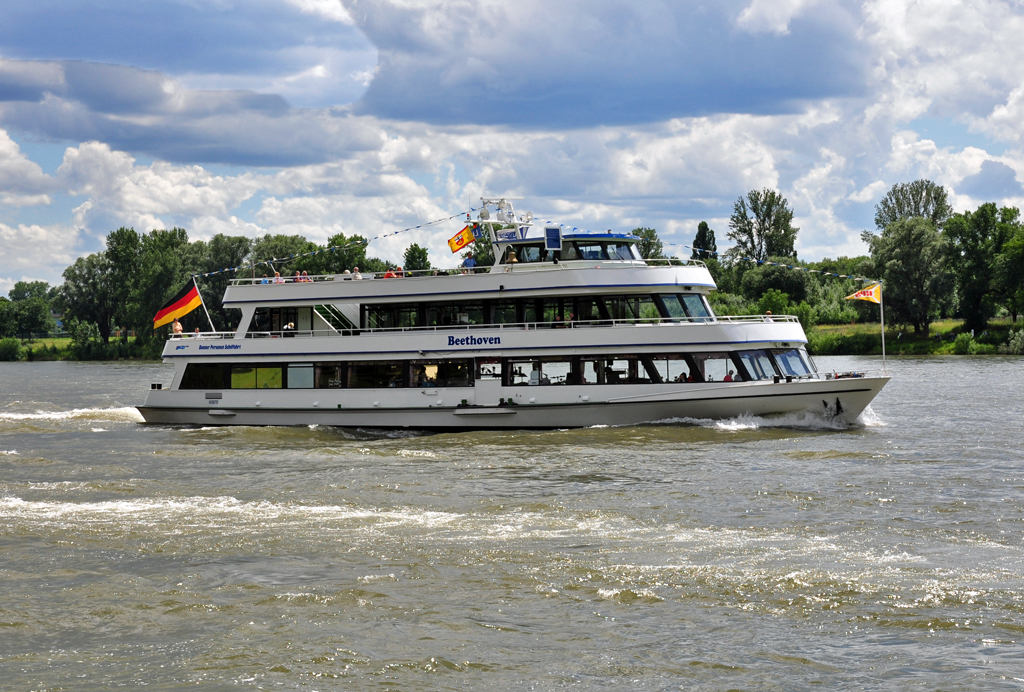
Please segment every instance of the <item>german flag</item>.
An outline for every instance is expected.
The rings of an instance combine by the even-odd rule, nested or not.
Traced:
[[[154,317],[154,330],[168,323],[189,313],[197,308],[203,303],[197,287],[193,281],[172,298],[164,304]]]
[[[467,225],[454,236],[447,241],[453,254],[457,252],[467,245],[473,242],[475,238],[470,225]]]

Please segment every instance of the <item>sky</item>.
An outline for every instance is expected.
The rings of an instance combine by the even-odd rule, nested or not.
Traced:
[[[301,234],[321,244],[338,232],[377,237],[478,207],[480,196],[513,196],[517,211],[588,230],[656,228],[670,253],[685,253],[702,219],[712,226],[724,250],[733,203],[751,189],[778,188],[793,207],[801,260],[866,254],[860,232],[873,229],[874,207],[892,184],[927,178],[944,185],[957,212],[990,202],[1024,208],[1024,2],[931,0],[544,0],[134,0],[6,0],[0,6],[0,295],[21,279],[61,283],[61,272],[76,258],[103,249],[105,235],[118,227],[187,229],[192,240],[216,235]],[[445,241],[462,226],[455,221],[372,241],[368,253],[397,263],[410,242],[427,247],[435,267],[455,266]]]

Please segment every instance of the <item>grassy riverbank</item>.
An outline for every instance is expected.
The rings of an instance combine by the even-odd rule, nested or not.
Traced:
[[[958,320],[942,320],[931,323],[929,337],[916,334],[911,330],[886,328],[886,354],[894,355],[996,354],[1000,344],[1006,344],[1011,328],[1018,331],[1024,324],[1020,321],[1014,326],[1008,318],[991,320],[987,329],[973,337],[963,331],[963,322]],[[813,355],[881,355],[881,336],[878,324],[850,324],[846,325],[821,325],[808,332],[809,350]]]

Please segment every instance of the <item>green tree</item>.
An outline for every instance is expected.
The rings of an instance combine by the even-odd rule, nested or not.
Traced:
[[[0,338],[9,337],[13,337],[17,332],[17,317],[14,303],[5,297],[0,296]]]
[[[59,302],[64,311],[66,324],[73,320],[95,325],[104,343],[108,343],[117,310],[116,293],[112,278],[112,267],[104,252],[98,252],[78,259],[63,271],[64,282],[59,291]]]
[[[50,297],[50,287],[48,282],[42,281],[27,282],[19,280],[9,292],[9,297],[12,302],[20,302],[32,298],[40,298],[48,301]]]
[[[704,220],[698,224],[698,229],[693,244],[693,252],[690,258],[705,261],[711,260],[716,258],[717,247],[715,233]]]
[[[805,300],[808,294],[808,276],[805,272],[792,270],[786,267],[765,264],[749,268],[743,273],[740,284],[743,295],[752,300],[756,300],[768,291],[773,289],[786,294],[794,302],[798,303]],[[776,258],[782,261],[786,258]]]
[[[884,299],[887,316],[895,323],[913,326],[915,332],[927,336],[931,320],[935,314],[937,297],[950,287],[945,268],[947,254],[944,240],[931,220],[923,217],[910,217],[893,221],[879,236],[866,232],[862,236],[869,246],[876,273],[884,282]]]
[[[335,250],[323,253],[325,274],[341,274],[346,270],[353,271],[357,266],[362,271],[368,271],[366,253],[367,241],[363,236],[357,235],[346,237],[342,232],[329,238],[326,247]]]
[[[417,271],[430,269],[430,263],[427,249],[414,243],[404,252],[404,263],[403,268],[407,271]]]
[[[784,292],[771,288],[766,291],[757,302],[757,309],[760,314],[767,314],[782,315],[786,314],[790,304],[790,297]]]
[[[924,178],[912,182],[894,184],[875,208],[875,219],[876,227],[880,232],[899,219],[914,217],[923,217],[929,219],[936,228],[940,229],[952,213],[952,209],[948,203],[947,194],[943,187]]]
[[[136,287],[129,323],[124,325],[136,331],[136,342],[148,345],[162,342],[164,338],[157,338],[158,332],[152,328],[153,317],[162,305],[189,281],[196,268],[190,261],[194,254],[189,246],[187,232],[179,227],[168,230],[154,230],[142,236]],[[188,326],[206,324],[206,318],[200,309],[198,315],[194,312]],[[162,337],[170,328],[166,324],[159,332]]]
[[[961,316],[963,317],[965,330],[983,330],[994,311],[994,302],[992,298],[992,260],[999,231],[998,225],[999,217],[998,209],[994,203],[987,203],[980,206],[976,211],[954,214],[947,219],[943,228],[949,252],[949,266],[954,278]]]
[[[134,321],[137,308],[137,294],[141,265],[142,237],[132,228],[121,227],[107,235],[105,255],[110,265],[110,278],[115,304],[114,322],[125,328],[124,341],[128,340],[127,329]]]
[[[49,299],[45,297],[31,296],[22,300],[12,301],[15,311],[18,332],[24,334],[47,332],[52,331],[55,327],[55,321],[52,315]]]
[[[1020,224],[1016,208],[1004,209],[1003,221],[1013,233],[1007,233],[1007,239],[993,259],[992,268],[992,282],[995,301],[1002,306],[1010,313],[1012,319],[1015,323],[1018,315],[1024,310],[1024,225]]]
[[[737,198],[729,224],[731,230],[727,235],[736,245],[727,252],[731,258],[747,257],[758,262],[766,261],[769,257],[796,258],[794,246],[799,229],[792,226],[793,211],[789,208],[787,200],[777,191],[766,188],[760,191],[752,190],[744,197]]]
[[[235,328],[240,318],[240,310],[224,308],[223,299],[227,287],[232,279],[245,277],[248,273],[245,266],[252,247],[252,241],[242,236],[227,236],[223,234],[217,234],[206,243],[199,241],[192,243],[193,255],[198,257],[196,272],[204,274],[218,271],[227,268],[239,267],[238,272],[227,271],[196,278],[206,306],[214,325],[218,331],[229,331]]]
[[[252,248],[251,261],[258,263],[267,261],[271,261],[271,265],[262,265],[269,270],[269,275],[273,277],[273,271],[279,271],[282,276],[291,275],[298,271],[313,269],[315,274],[317,265],[323,261],[319,256],[301,257],[296,256],[317,250],[319,246],[300,235],[272,235],[268,234],[256,239]],[[256,266],[257,274],[261,274],[261,267]]]
[[[663,248],[663,244],[654,228],[643,227],[639,227],[632,230],[631,235],[638,237],[637,247],[643,259],[665,259]]]

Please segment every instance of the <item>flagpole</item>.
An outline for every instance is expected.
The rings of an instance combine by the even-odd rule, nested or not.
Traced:
[[[883,293],[884,284],[880,281],[879,290],[880,320],[881,324],[881,336],[883,365],[883,374],[887,376],[885,345],[884,320],[884,300]]]
[[[200,298],[201,303],[203,307],[211,327],[211,332],[216,332],[216,329],[205,305],[205,301],[202,299],[201,292],[196,281],[195,275],[192,276],[193,283]],[[884,351],[884,344],[883,346],[883,353]]]

